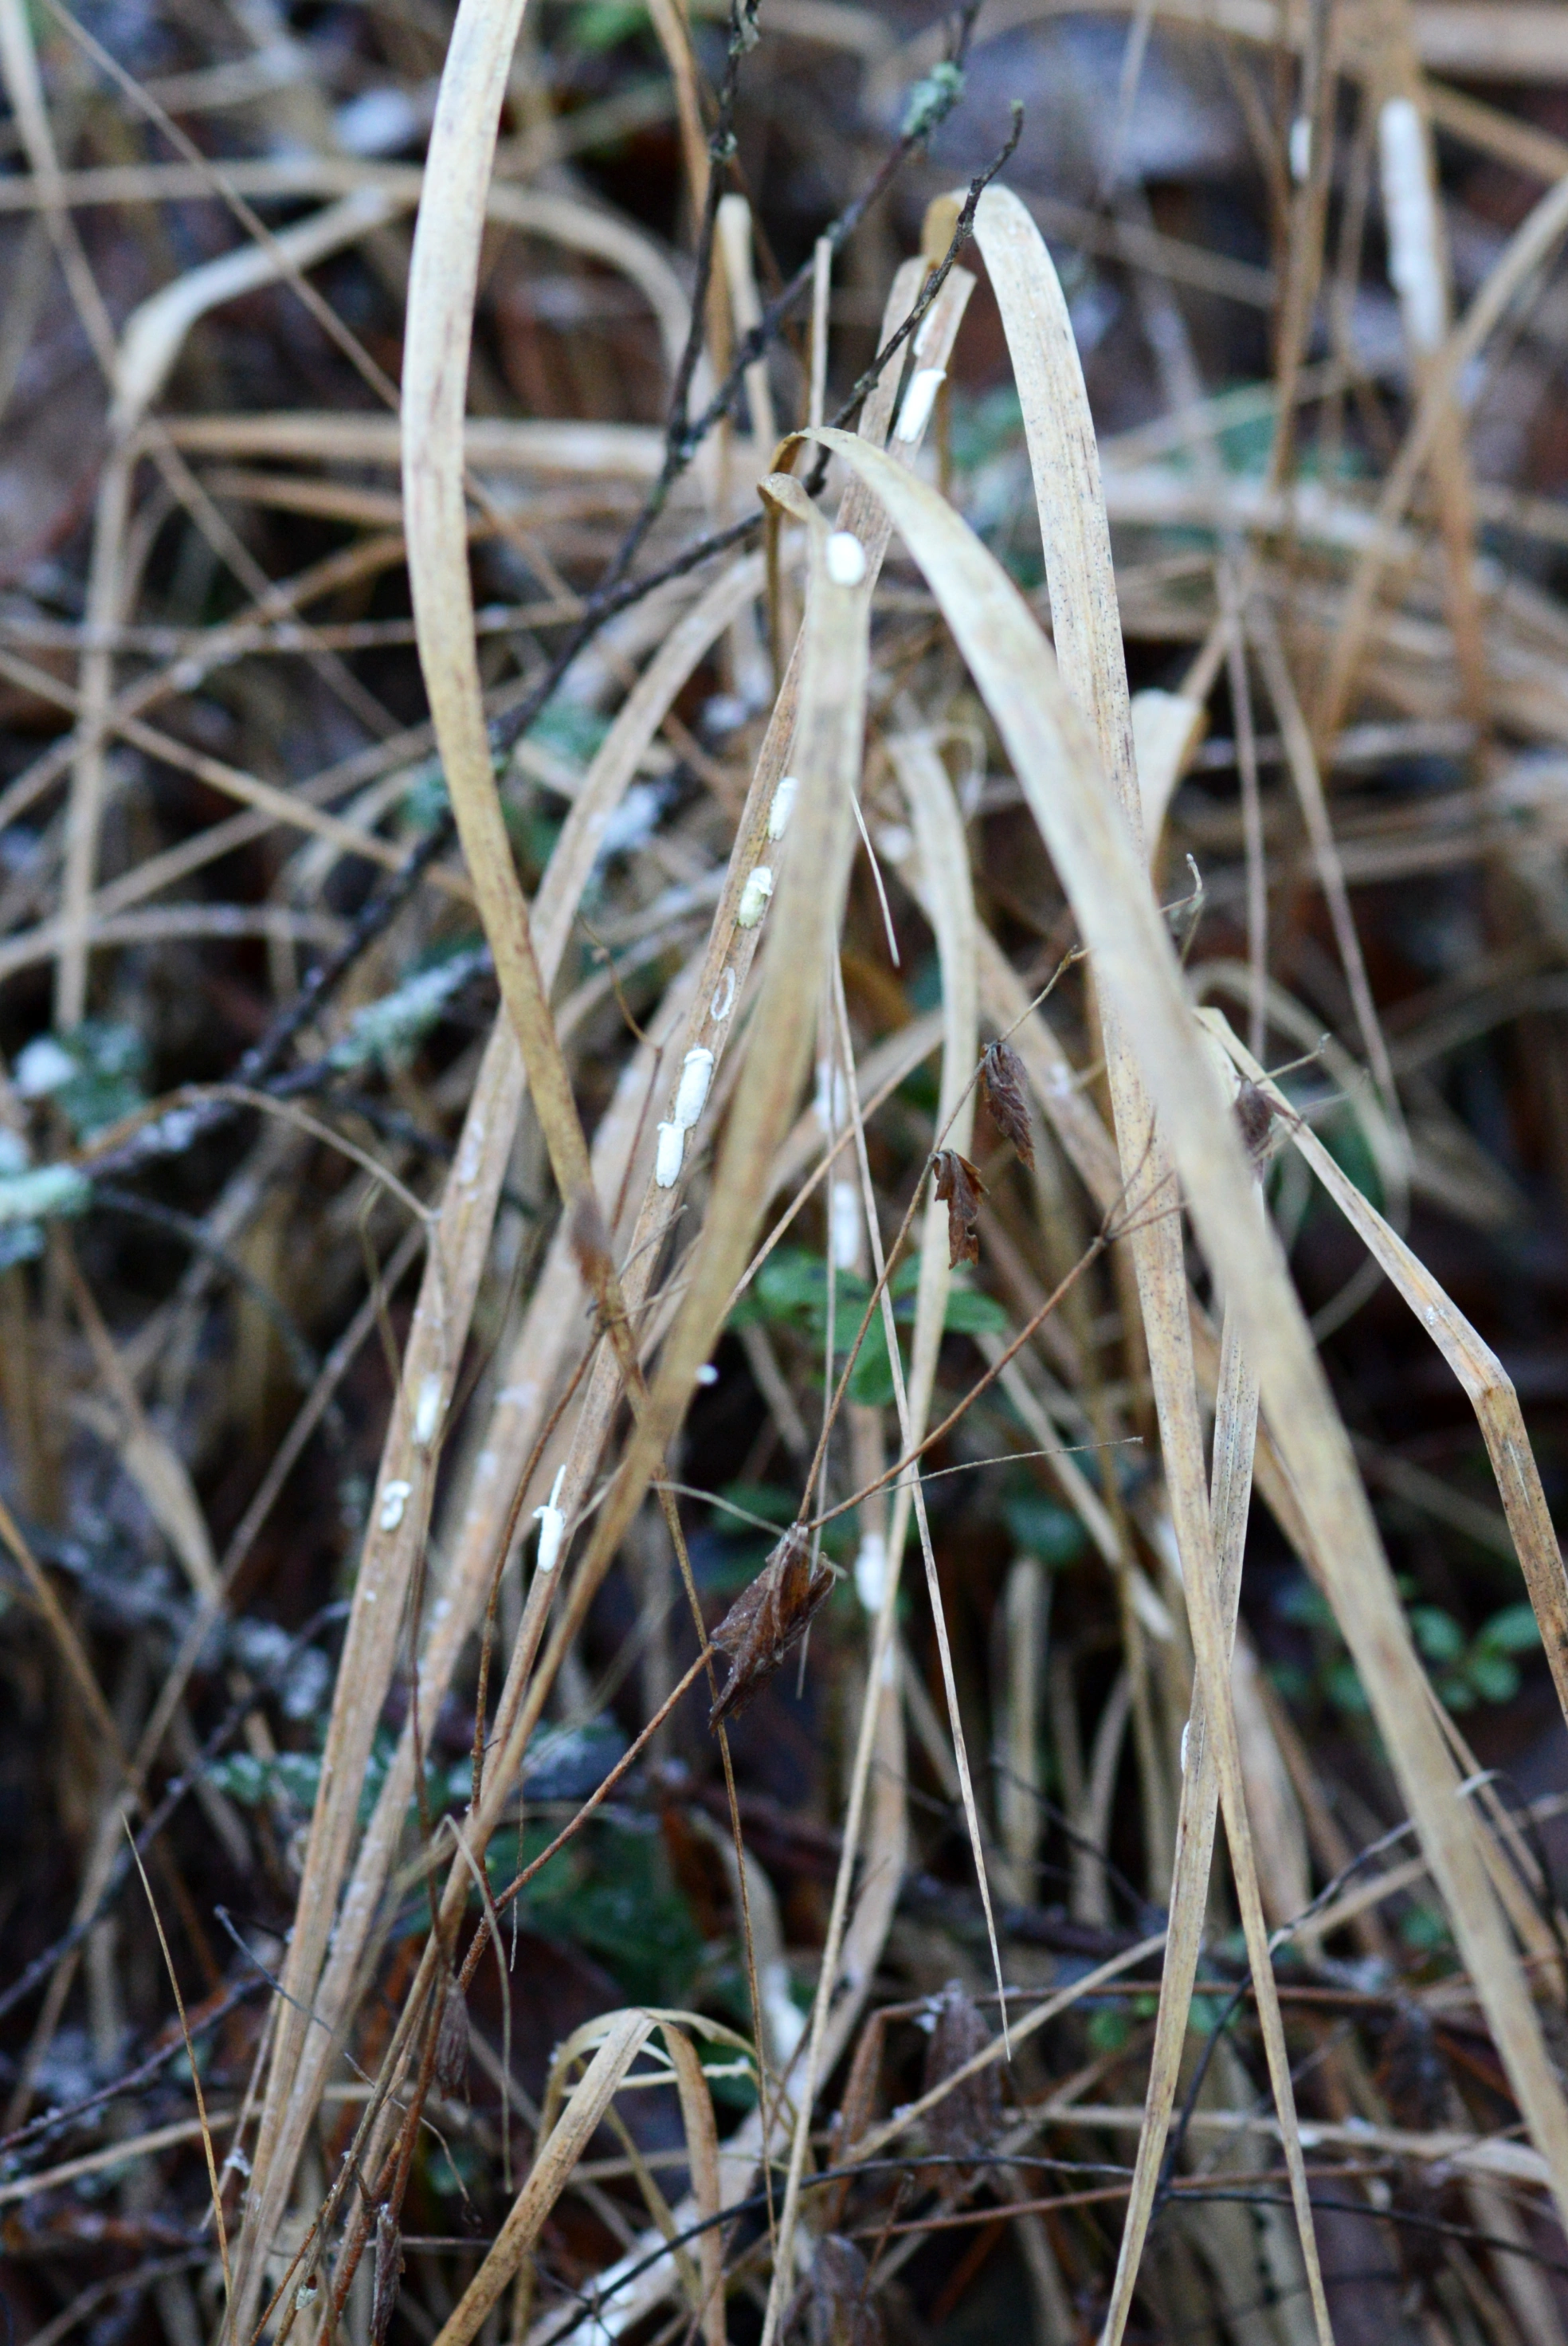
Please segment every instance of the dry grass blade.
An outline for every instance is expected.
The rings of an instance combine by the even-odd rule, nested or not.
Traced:
[[[1360,663],[1365,658],[1380,585],[1390,557],[1393,534],[1407,510],[1418,479],[1434,452],[1464,370],[1480,353],[1517,298],[1568,229],[1568,176],[1544,196],[1516,231],[1466,312],[1431,362],[1411,424],[1378,496],[1375,537],[1358,563],[1333,642],[1322,689],[1314,714],[1314,729],[1319,740],[1332,740],[1345,720]]]
[[[1564,2346],[1568,1965],[1552,1878],[1567,1820],[1568,1589],[1553,1512],[1568,1464],[1568,521],[1553,399],[1568,328],[1568,143],[1542,126],[1568,91],[1560,7],[1492,0],[1089,1],[962,0],[907,39],[855,0],[648,0],[648,8],[117,2],[110,46],[69,0],[0,0],[0,1903],[5,2317],[21,2341],[98,2346],[891,2346],[982,2333],[1077,2346],[1213,2330],[1263,2346],[1418,2330],[1428,2346]]]
[[[1324,2346],[1331,2336],[1295,2116],[1294,2097],[1257,1877],[1230,1689],[1230,1627],[1224,1617],[1198,1416],[1185,1260],[1166,1141],[1151,1116],[1148,1060],[1120,1026],[1126,1008],[1095,966],[1123,1180],[1134,1212],[1132,1249],[1160,1430],[1163,1460],[1197,1665],[1205,1755],[1212,1747],[1272,2084],[1279,2112],[1315,2324]],[[992,189],[977,210],[977,236],[993,273],[1021,396],[1036,490],[1063,686],[1090,722],[1108,784],[1135,851],[1141,847],[1142,813],[1115,588],[1093,425],[1065,302],[1044,242],[1016,198]],[[1189,1869],[1173,1877],[1169,1951],[1161,1990],[1172,2060],[1191,1996],[1207,1881],[1210,1836],[1200,1819],[1193,1839],[1177,1841]],[[1116,2290],[1105,2327],[1106,2346],[1119,2346],[1142,2242],[1131,2219],[1124,2233]],[[1135,1704],[1142,1691],[1138,1633],[1129,1618],[1125,1636]],[[1151,2096],[1148,2152],[1164,2147],[1158,2094]],[[1020,774],[1044,833],[1062,863],[1029,777]],[[1060,871],[1087,943],[1090,933],[1068,872]]]
[[[1274,1111],[1278,1127],[1316,1174],[1447,1361],[1476,1413],[1561,1705],[1568,1718],[1568,1578],[1514,1385],[1501,1362],[1423,1263],[1349,1177],[1233,1034],[1220,1013],[1203,1014],[1242,1075],[1260,1089]]]
[[[836,933],[852,833],[851,801],[860,762],[865,688],[868,597],[860,586],[840,586],[826,573],[820,526],[805,624],[800,708],[794,750],[799,785],[791,808],[781,881],[753,891],[755,916],[742,927],[766,924],[761,981],[748,1031],[746,1061],[735,1095],[713,1183],[718,1208],[708,1217],[687,1267],[683,1304],[664,1347],[647,1405],[634,1431],[577,1574],[585,1602],[624,1534],[709,1353],[755,1234],[768,1173],[791,1117],[809,1050],[814,1018],[809,997],[795,981],[799,969],[820,967]],[[534,1722],[524,1710],[498,1767],[504,1780]]]
[[[228,2322],[232,2323],[233,2285],[221,2189],[199,2070],[190,2035],[185,2004],[162,1923],[148,1877],[127,1819],[126,1836],[152,1915],[168,1976],[174,1994],[198,2107],[198,2118],[207,2163],[212,2207],[223,2274]]]
[[[995,562],[940,500],[844,434],[821,435],[877,489],[928,577],[996,722],[1072,902],[1102,990],[1118,1005],[1145,1073],[1186,1188],[1188,1208],[1257,1370],[1266,1416],[1292,1481],[1332,1602],[1451,1918],[1525,2121],[1550,2169],[1558,2205],[1568,2209],[1568,2116],[1525,1982],[1489,1882],[1473,1819],[1457,1794],[1459,1777],[1431,1715],[1424,1678],[1351,1456],[1276,1241],[1257,1222],[1241,1142],[1190,1018],[1172,947],[1125,830],[1105,801],[1080,717],[1062,691],[1037,627]]]
[[[615,2095],[657,2025],[655,2015],[628,2010],[593,2025],[601,2040],[579,2083],[565,2097],[552,2125],[548,2106],[534,2166],[515,2203],[472,2281],[439,2333],[436,2346],[468,2346],[532,2247]],[[557,2077],[576,2047],[569,2042],[556,2066]]]
[[[466,378],[484,205],[506,76],[523,7],[510,4],[498,14],[461,9],[444,69],[427,168],[431,193],[422,204],[410,276],[403,408],[404,489],[410,577],[422,666],[451,800],[507,1009],[517,1033],[533,1098],[567,1211],[598,1221],[587,1152],[543,983],[496,790],[475,648],[474,614],[468,565],[463,445]],[[619,1290],[606,1260],[605,1291],[598,1299],[615,1331],[621,1321]]]
[[[406,1730],[361,1846],[320,1986],[309,1968],[308,1918],[331,1911],[346,1863],[357,1777],[351,1764],[337,1776],[339,1816],[329,1857],[313,1857],[303,1885],[288,1978],[290,1994],[331,2015],[329,2030],[292,2034],[275,2061],[263,2122],[257,2230],[263,2234],[285,2198],[333,2055],[334,2036],[361,1964],[413,1783],[412,1729]],[[517,1042],[503,1016],[487,1046],[408,1347],[405,1384],[414,1408],[433,1376],[444,1416],[461,1340],[473,1307],[500,1187],[524,1096]],[[725,573],[677,626],[628,698],[580,789],[548,868],[538,920],[537,950],[545,983],[553,980],[607,821],[669,704],[708,645],[759,584],[755,558]],[[390,1431],[350,1637],[361,1621],[382,1640],[374,1653],[357,1646],[355,1668],[341,1673],[333,1719],[361,1739],[383,1698],[392,1656],[383,1633],[414,1564],[429,1500],[421,1480],[432,1453],[412,1439],[412,1418],[399,1413]],[[435,1628],[422,1668],[419,1700],[427,1718],[435,1716],[494,1570],[495,1519],[486,1507],[475,1515],[443,1589],[435,1592]],[[647,1073],[634,1064],[622,1117],[606,1117],[595,1163],[606,1195],[618,1186],[646,1096]],[[532,1320],[522,1337],[535,1403],[513,1431],[508,1401],[499,1400],[491,1455],[512,1458],[529,1439],[545,1394],[544,1360]],[[557,1345],[569,1328],[567,1293],[580,1289],[565,1233],[539,1293],[543,1324]],[[508,1521],[514,1494],[500,1486],[486,1495]],[[402,1509],[390,1507],[386,1494],[401,1484],[410,1484]],[[502,1395],[531,1390],[509,1377]]]

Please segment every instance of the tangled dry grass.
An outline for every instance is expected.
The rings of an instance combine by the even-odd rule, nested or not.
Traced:
[[[1568,2332],[1567,1589],[1552,1511],[1568,1502],[1568,579],[1561,248],[1568,229],[1568,15],[1522,0],[988,0],[943,20],[841,0],[2,0],[0,1030],[0,1544],[4,1544],[0,2298],[17,2340],[423,2346],[1233,2339],[1240,2346],[1559,2346]]]

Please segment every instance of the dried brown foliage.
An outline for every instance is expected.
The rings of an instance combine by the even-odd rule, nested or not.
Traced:
[[[976,1166],[955,1149],[941,1149],[933,1159],[933,1180],[936,1198],[947,1206],[947,1227],[950,1270],[962,1263],[976,1264],[980,1259],[978,1223],[980,1202],[986,1194],[986,1186]]]
[[[710,1644],[730,1658],[730,1676],[709,1711],[710,1729],[740,1712],[769,1681],[788,1654],[805,1635],[812,1620],[832,1592],[836,1577],[830,1565],[812,1553],[812,1538],[807,1527],[796,1524],[775,1547],[759,1576],[743,1591],[710,1634]]]
[[[521,0],[0,5],[0,2323],[16,2346],[764,2346],[1233,2338],[1247,2346],[1564,2346],[1568,2312],[1563,1831],[1568,1589],[1554,1520],[1568,1492],[1568,614],[1563,12],[1514,0],[918,8],[775,0],[524,9]]]

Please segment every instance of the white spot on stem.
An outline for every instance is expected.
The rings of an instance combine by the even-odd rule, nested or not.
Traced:
[[[858,586],[864,579],[867,566],[864,548],[858,537],[849,531],[835,531],[829,536],[825,550],[825,564],[829,578],[836,585],[848,588]]]
[[[558,1560],[565,1526],[565,1515],[558,1504],[565,1472],[564,1464],[557,1471],[548,1502],[533,1512],[540,1526],[535,1569],[541,1574],[547,1574],[554,1569]]]
[[[832,1182],[830,1193],[830,1221],[832,1262],[837,1270],[852,1271],[859,1260],[861,1234],[860,1201],[858,1187],[853,1180],[844,1179]]]
[[[769,840],[776,842],[781,840],[786,832],[799,787],[798,777],[786,773],[779,780],[770,803],[767,830]]]
[[[422,1379],[413,1412],[412,1438],[415,1447],[428,1448],[439,1424],[443,1405],[442,1380],[438,1374],[430,1372]]]
[[[873,1616],[880,1611],[886,1585],[887,1554],[885,1538],[881,1532],[870,1531],[863,1535],[854,1566],[854,1578],[857,1594],[864,1610]]]
[[[387,1483],[383,1489],[378,1521],[380,1529],[386,1532],[395,1531],[402,1522],[412,1484],[406,1479],[394,1479]]]
[[[896,438],[901,443],[911,444],[918,440],[929,421],[937,393],[945,380],[946,369],[935,366],[920,368],[913,376],[906,392],[896,430]]]
[[[697,1046],[685,1055],[674,1107],[673,1122],[683,1130],[689,1129],[697,1124],[707,1100],[714,1063],[714,1052],[706,1046]]]
[[[740,928],[748,930],[759,925],[773,892],[774,877],[771,866],[760,863],[753,869],[745,884],[737,913],[737,923]]]
[[[1380,161],[1388,239],[1390,280],[1399,297],[1407,334],[1415,349],[1424,353],[1437,350],[1445,337],[1447,305],[1441,265],[1438,220],[1425,129],[1419,109],[1410,98],[1395,97],[1383,104],[1379,119]]]
[[[684,1156],[685,1128],[677,1122],[661,1122],[657,1128],[655,1170],[655,1185],[663,1190],[673,1188],[679,1178]]]

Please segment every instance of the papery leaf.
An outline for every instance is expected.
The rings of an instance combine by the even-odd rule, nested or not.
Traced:
[[[993,2064],[955,2087],[932,2111],[927,2124],[933,2147],[941,2153],[961,2159],[993,2149],[999,2136],[1002,2117],[1001,2079]],[[935,2021],[926,2055],[922,2089],[926,2094],[943,2083],[991,2043],[990,2032],[972,1997],[957,1982],[952,1982],[937,1999]]]
[[[980,1201],[986,1193],[985,1185],[976,1167],[955,1149],[938,1150],[932,1163],[937,1200],[948,1205],[949,1269],[963,1262],[973,1264],[979,1261],[978,1213]]]
[[[811,1558],[809,1533],[797,1523],[773,1549],[761,1573],[736,1600],[710,1637],[712,1645],[731,1658],[730,1678],[710,1711],[709,1728],[738,1713],[771,1678],[790,1648],[799,1641],[834,1586],[835,1576],[830,1565]]]
[[[988,1046],[982,1060],[982,1081],[985,1105],[993,1122],[1026,1167],[1034,1168],[1034,1150],[1026,1097],[1026,1072],[1018,1053],[1005,1041],[996,1040]]]

